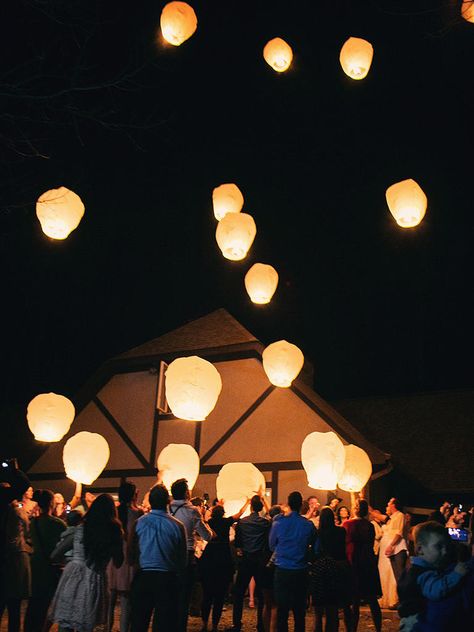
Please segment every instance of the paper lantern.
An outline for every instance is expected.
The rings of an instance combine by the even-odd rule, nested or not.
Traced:
[[[338,487],[344,491],[353,492],[360,492],[368,481],[372,473],[372,464],[368,455],[364,450],[352,444],[344,446],[345,454],[345,463],[343,472],[338,482]]]
[[[100,475],[107,464],[110,454],[109,446],[105,438],[100,434],[82,431],[69,438],[63,449],[63,460],[66,476],[76,482],[89,485],[93,483]]]
[[[64,186],[50,190],[42,194],[38,199],[36,205],[36,213],[41,225],[43,231],[48,237],[59,240],[65,239],[79,224],[84,214],[85,207],[78,195]]]
[[[307,435],[302,444],[301,451],[302,463],[308,478],[308,486],[315,489],[330,490],[335,490],[344,469],[345,457],[344,445],[335,433],[331,431],[329,432],[314,432]]]
[[[199,474],[200,464],[199,456],[195,449],[190,445],[186,444],[177,444],[171,443],[164,448],[160,453],[157,460],[157,467],[161,475],[164,484],[170,491],[172,483],[181,478],[185,478],[188,482],[189,489],[192,490]]]
[[[239,188],[234,183],[227,183],[216,187],[213,191],[213,203],[214,215],[219,222],[228,213],[239,213],[242,209],[244,202],[243,196]]]
[[[216,482],[217,499],[224,499],[224,508],[227,516],[235,515],[242,507],[247,499],[258,493],[260,490],[265,488],[265,479],[262,473],[252,463],[246,462],[227,463],[220,470]]]
[[[463,18],[467,21],[471,23],[474,23],[474,4],[473,0],[469,0],[467,1],[463,1],[461,7],[461,14]]]
[[[281,38],[277,37],[269,41],[265,46],[263,50],[263,55],[266,62],[277,72],[284,72],[290,67],[293,57],[292,48]]]
[[[222,388],[222,382],[219,372],[211,363],[197,356],[191,356],[177,359],[170,363],[166,371],[166,379],[165,386],[167,402],[173,414],[180,419],[199,421],[204,420],[214,408]]]
[[[174,1],[165,5],[161,14],[160,24],[163,37],[167,42],[175,46],[179,46],[193,35],[197,28],[197,18],[193,9],[189,4],[179,1]]]
[[[266,304],[270,302],[272,297],[276,290],[278,283],[278,272],[270,265],[260,263],[256,263],[250,268],[245,276],[245,287],[252,301],[257,304]]]
[[[218,224],[216,230],[216,240],[225,258],[235,261],[245,258],[252,244],[256,234],[256,226],[254,220],[249,214],[243,213],[227,213]]]
[[[51,392],[37,395],[29,403],[27,409],[27,419],[29,427],[33,434],[36,440],[46,442],[57,442],[68,432],[75,416],[75,408],[71,401],[66,397]]]
[[[290,343],[285,340],[282,340],[271,344],[265,348],[262,355],[264,371],[272,384],[279,387],[289,387],[302,369],[304,362],[304,356],[300,349],[295,345]]]
[[[409,228],[414,227],[420,223],[426,213],[427,203],[427,197],[417,182],[412,179],[408,179],[391,185],[386,191],[386,198],[388,206],[398,225],[404,228]]]
[[[346,75],[355,80],[360,80],[366,77],[371,65],[373,57],[373,48],[370,42],[360,38],[350,37],[343,45],[340,52],[340,63]]]

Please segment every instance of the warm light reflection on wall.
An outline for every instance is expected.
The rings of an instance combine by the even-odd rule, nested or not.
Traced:
[[[66,239],[71,232],[78,226],[84,214],[84,205],[78,195],[65,187],[61,187],[47,191],[38,198],[36,205],[36,213],[41,225],[43,231],[49,238],[60,240]]]
[[[366,77],[369,71],[373,57],[373,48],[370,42],[360,38],[350,37],[343,45],[340,52],[340,63],[346,75],[355,80],[360,80]]]
[[[27,419],[29,427],[34,435],[36,440],[46,442],[57,442],[68,432],[75,416],[75,408],[71,401],[66,397],[51,392],[38,395],[30,401],[27,410]]]
[[[233,261],[242,260],[247,254],[254,240],[256,233],[256,225],[251,215],[244,213],[227,213],[218,224],[216,230],[216,241],[224,257]]]
[[[364,450],[352,444],[344,445],[345,455],[345,461],[344,470],[338,482],[338,487],[344,491],[353,492],[360,492],[367,483],[372,473],[372,464],[368,455]]]
[[[171,443],[164,448],[160,453],[157,460],[157,465],[162,481],[170,492],[172,483],[181,478],[186,478],[190,492],[193,488],[199,475],[200,463],[199,455],[191,445],[185,444],[179,444]]]
[[[165,5],[161,14],[160,24],[163,37],[167,42],[175,46],[179,46],[193,35],[197,28],[197,18],[193,9],[189,4],[179,1],[174,1]]]
[[[291,47],[281,38],[277,37],[269,41],[265,46],[263,50],[263,55],[266,62],[277,72],[284,72],[290,67],[293,57],[293,53]]]
[[[90,485],[99,477],[107,464],[110,454],[109,446],[105,438],[100,434],[82,431],[68,439],[63,449],[63,460],[66,476],[75,482]]]
[[[279,387],[289,387],[302,369],[304,362],[304,356],[300,349],[295,345],[284,340],[280,340],[267,346],[262,353],[263,366],[266,374],[272,384]]]
[[[308,478],[308,486],[315,489],[330,490],[335,490],[344,469],[345,457],[344,445],[339,438],[333,431],[328,432],[314,432],[307,435],[303,442],[301,449],[301,453],[302,463]]]
[[[245,276],[245,286],[250,298],[253,303],[260,304],[268,304],[271,300],[276,290],[278,283],[278,274],[274,267],[270,265],[261,263],[255,263],[248,271]]]
[[[408,179],[391,185],[386,191],[386,198],[389,209],[399,226],[405,228],[409,228],[417,226],[422,220],[425,215],[427,206],[427,197],[417,182],[412,179]]]
[[[228,213],[239,213],[242,209],[244,202],[243,196],[239,188],[233,183],[227,183],[216,187],[213,191],[213,208],[215,217],[219,222]]]

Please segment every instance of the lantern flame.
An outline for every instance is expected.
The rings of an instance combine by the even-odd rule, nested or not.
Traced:
[[[355,80],[360,80],[366,77],[369,71],[373,57],[373,48],[369,41],[360,38],[350,37],[343,45],[340,52],[340,63],[346,75]]]
[[[293,52],[290,46],[281,38],[277,37],[269,41],[265,46],[263,50],[263,55],[265,60],[275,71],[280,73],[285,71],[290,67],[293,57]]]

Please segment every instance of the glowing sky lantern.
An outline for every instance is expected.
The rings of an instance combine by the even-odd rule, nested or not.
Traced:
[[[225,511],[227,516],[235,515],[242,507],[245,503],[246,499],[251,497],[260,491],[265,489],[265,479],[262,473],[252,463],[246,462],[227,463],[220,470],[216,482],[217,499],[225,501],[224,505]]]
[[[344,445],[335,433],[331,431],[329,432],[314,432],[307,435],[302,444],[301,451],[302,463],[307,475],[308,481],[308,486],[315,489],[330,490],[336,489],[339,480],[344,470],[345,458],[345,454]]]
[[[205,420],[215,406],[222,388],[221,376],[213,364],[197,356],[190,356],[177,359],[171,362],[166,371],[165,389],[167,402],[173,414],[180,419],[199,421]]]
[[[391,185],[386,191],[386,200],[391,213],[400,227],[409,228],[417,226],[422,220],[425,215],[427,206],[427,197],[417,182],[412,179],[407,179]]]
[[[242,209],[244,202],[243,196],[239,188],[234,183],[227,183],[214,188],[212,197],[213,199],[213,208],[215,217],[219,222],[228,213],[239,213]]]
[[[100,434],[82,431],[69,438],[63,449],[63,460],[66,476],[77,483],[91,485],[100,475],[107,464],[110,454],[109,446],[105,438]]]
[[[167,42],[175,46],[179,46],[193,35],[197,28],[197,18],[193,9],[189,4],[179,1],[174,1],[165,5],[161,14],[160,24],[163,37]]]
[[[345,463],[343,472],[338,481],[338,487],[344,491],[353,492],[360,492],[367,483],[372,473],[372,464],[368,455],[364,450],[352,444],[344,445],[345,455]]]
[[[473,0],[469,0],[467,1],[463,1],[461,5],[461,14],[464,19],[471,23],[474,23],[474,2]]]
[[[244,213],[227,213],[218,224],[216,230],[216,240],[225,258],[235,261],[245,258],[254,240],[256,233],[256,225],[251,215]]]
[[[38,395],[30,401],[27,410],[27,419],[29,427],[34,435],[36,440],[46,442],[57,442],[68,432],[75,416],[75,408],[71,401],[66,397],[51,392]]]
[[[355,80],[360,80],[366,77],[369,71],[373,57],[373,48],[370,42],[360,38],[350,37],[343,45],[340,52],[340,63],[346,75]]]
[[[290,343],[285,340],[282,340],[271,344],[264,349],[262,356],[264,369],[267,376],[272,384],[279,387],[289,387],[302,369],[304,362],[304,356],[300,349],[295,345]]]
[[[186,444],[177,444],[171,443],[164,448],[160,453],[157,460],[157,467],[161,475],[162,481],[169,491],[172,483],[181,478],[185,478],[188,482],[189,489],[192,490],[199,474],[200,464],[199,456],[195,449],[190,445]]]
[[[284,72],[290,67],[293,57],[293,53],[291,47],[281,38],[277,37],[269,41],[265,46],[263,50],[263,56],[266,62],[277,72]]]
[[[276,290],[278,283],[278,274],[274,267],[270,265],[259,263],[255,263],[248,271],[245,276],[245,287],[252,301],[257,304],[268,304]]]
[[[78,195],[72,191],[63,186],[59,188],[47,191],[38,198],[36,205],[36,213],[41,225],[42,230],[48,237],[59,240],[65,239],[79,224],[84,214],[85,207]]]

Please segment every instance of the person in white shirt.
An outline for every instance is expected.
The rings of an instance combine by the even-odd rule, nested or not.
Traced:
[[[408,549],[405,537],[405,517],[401,510],[402,506],[397,498],[391,498],[387,505],[386,512],[390,519],[387,523],[386,533],[389,537],[388,541],[389,543],[381,553],[390,559],[391,565],[397,583],[406,565],[408,553]]]

